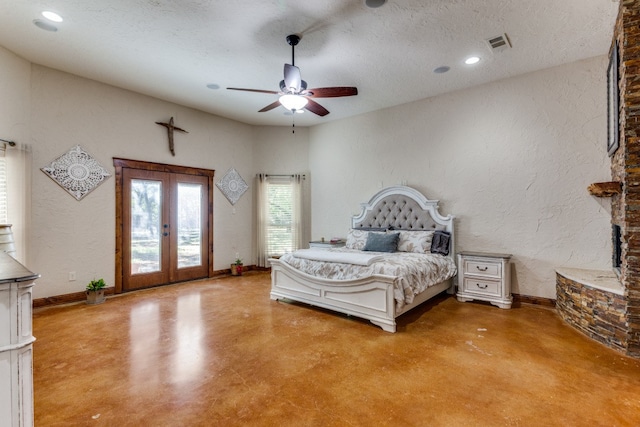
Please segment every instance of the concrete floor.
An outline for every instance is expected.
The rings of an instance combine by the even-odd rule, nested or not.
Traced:
[[[302,305],[270,301],[268,273],[251,273],[241,276],[181,284],[116,296],[97,306],[77,304],[39,309],[34,311],[34,385],[36,426],[640,426],[640,360],[632,359],[587,338],[561,321],[553,309],[528,304],[506,311],[483,303],[461,303],[444,294],[400,318],[398,332],[392,335],[364,321]]]

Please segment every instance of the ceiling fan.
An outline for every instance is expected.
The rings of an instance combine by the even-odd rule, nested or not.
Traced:
[[[300,36],[293,34],[286,37],[288,44],[292,46],[292,59],[291,64],[284,64],[284,78],[280,83],[280,91],[239,88],[226,88],[229,90],[245,91],[280,95],[279,99],[258,111],[263,112],[269,111],[281,105],[288,110],[294,113],[301,112],[305,109],[320,116],[329,115],[329,111],[311,98],[324,98],[354,96],[358,94],[357,87],[330,87],[307,89],[307,83],[301,79],[300,69],[295,66],[295,47],[300,40]]]

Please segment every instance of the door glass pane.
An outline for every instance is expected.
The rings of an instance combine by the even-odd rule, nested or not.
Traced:
[[[162,182],[156,181],[133,179],[131,185],[131,274],[147,273],[160,271],[161,247],[161,218],[160,211],[162,204]]]
[[[202,262],[201,257],[201,215],[202,185],[196,184],[178,183],[178,213],[177,217],[178,221],[178,268],[200,266]]]

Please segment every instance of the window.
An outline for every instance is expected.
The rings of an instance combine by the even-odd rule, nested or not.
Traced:
[[[281,255],[285,253],[290,252],[294,249],[294,243],[295,225],[293,222],[293,187],[290,182],[280,182],[276,181],[267,183],[267,224],[266,233],[267,253],[275,255]]]
[[[257,177],[258,199],[258,266],[268,267],[268,258],[282,255],[300,248],[302,229],[301,199],[302,175],[293,175],[277,176],[261,174]]]

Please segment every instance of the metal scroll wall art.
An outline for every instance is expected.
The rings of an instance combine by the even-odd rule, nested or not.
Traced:
[[[80,200],[96,188],[111,175],[98,161],[78,145],[76,145],[67,152],[53,161],[48,165],[40,169],[76,199]]]
[[[230,168],[220,181],[215,184],[233,206],[247,190],[248,186],[244,180],[234,168]]]

